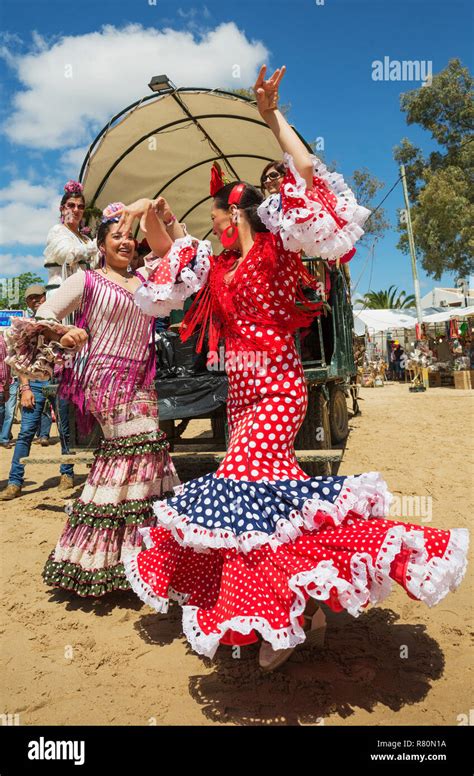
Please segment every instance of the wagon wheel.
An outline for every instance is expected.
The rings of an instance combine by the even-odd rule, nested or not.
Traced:
[[[310,386],[308,390],[308,406],[305,418],[295,440],[295,448],[302,450],[331,449],[331,434],[328,405],[320,386]],[[332,462],[315,462],[303,462],[301,468],[310,476],[326,476],[332,473]]]
[[[348,414],[346,398],[344,391],[340,386],[336,385],[331,389],[330,395],[329,412],[332,444],[335,445],[345,441],[349,433],[348,418]]]
[[[216,443],[219,442],[226,442],[226,412],[225,407],[216,411],[211,417],[211,426],[213,434],[213,439]]]

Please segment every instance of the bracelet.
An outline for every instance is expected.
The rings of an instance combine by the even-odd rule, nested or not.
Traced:
[[[22,392],[27,390],[31,390],[29,382],[28,384],[24,384],[20,386],[20,391]]]
[[[169,221],[165,222],[164,220],[163,222],[166,228],[167,227],[168,227],[177,220],[176,216],[174,215],[172,215]]]

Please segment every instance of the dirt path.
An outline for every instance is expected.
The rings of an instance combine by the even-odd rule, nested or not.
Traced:
[[[49,593],[41,581],[41,569],[62,528],[64,499],[56,491],[58,467],[50,465],[29,466],[23,497],[0,506],[1,532],[2,647],[1,713],[18,714],[21,725],[42,724],[194,724],[457,725],[472,707],[472,670],[467,656],[473,633],[472,606],[472,564],[459,590],[432,609],[411,599],[396,585],[390,597],[357,620],[346,614],[328,613],[329,626],[325,651],[318,653],[301,647],[280,671],[263,677],[256,668],[256,646],[245,648],[240,659],[233,659],[230,647],[221,647],[213,663],[192,653],[181,634],[179,606],[173,605],[167,615],[156,615],[132,594],[120,594],[92,604],[62,592]],[[473,391],[435,388],[423,394],[410,394],[404,385],[388,384],[381,389],[362,389],[362,415],[350,420],[351,431],[339,474],[381,470],[395,496],[432,496],[432,524],[436,527],[469,527],[473,498],[471,477],[473,457]],[[6,483],[12,451],[0,450],[0,486]],[[202,434],[208,426],[205,421],[191,423],[185,436]],[[179,471],[183,479],[202,473],[188,467]],[[35,454],[46,457],[52,448],[32,447]],[[87,470],[83,465],[76,470],[83,483]],[[408,521],[422,523],[425,513]]]

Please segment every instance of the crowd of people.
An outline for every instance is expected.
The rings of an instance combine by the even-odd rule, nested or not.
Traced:
[[[262,190],[244,181],[226,182],[217,164],[211,174],[212,228],[224,251],[214,256],[210,242],[189,236],[165,199],[110,204],[104,211],[96,238],[100,266],[83,270],[75,268],[89,244],[78,235],[83,193],[70,185],[63,206],[64,223],[53,233],[59,244],[69,240],[68,257],[49,279],[60,287],[39,304],[32,319],[15,319],[9,334],[7,363],[19,376],[24,414],[37,419],[36,383],[60,373],[59,399],[73,403],[85,431],[95,418],[104,433],[81,495],[68,507],[66,524],[44,567],[44,582],[84,597],[100,597],[116,590],[131,590],[158,612],[166,612],[171,599],[182,605],[184,633],[195,652],[212,657],[221,643],[242,646],[261,640],[258,662],[263,671],[275,670],[304,641],[322,645],[327,621],[321,605],[356,616],[384,599],[396,581],[410,597],[432,606],[460,584],[465,570],[468,535],[466,529],[443,530],[387,518],[391,496],[378,471],[349,476],[310,477],[298,466],[293,442],[307,410],[307,388],[293,333],[321,314],[322,303],[302,293],[315,282],[301,261],[302,251],[336,265],[351,259],[370,211],[359,205],[343,178],[312,156],[278,109],[278,91],[285,69],[280,67],[268,79],[263,66],[254,88],[258,110],[280,145],[284,159],[269,163],[262,174]],[[180,329],[183,341],[198,333],[196,348],[213,357],[223,339],[227,353],[235,354],[227,369],[229,387],[227,409],[230,437],[226,455],[216,472],[180,484],[164,433],[159,428],[154,376],[153,334],[157,319],[164,320],[193,296]],[[138,220],[151,249],[138,267],[132,225]],[[34,436],[35,427],[22,416],[23,453]],[[251,367],[245,355],[264,353],[264,362]],[[22,480],[14,472],[8,488]]]

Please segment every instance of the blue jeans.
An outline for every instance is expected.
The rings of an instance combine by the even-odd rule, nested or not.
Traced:
[[[0,426],[0,443],[6,443],[9,441],[16,403],[19,383],[18,379],[14,379],[9,387],[9,399],[5,402],[4,409],[4,415],[3,422]]]
[[[9,484],[23,485],[24,479],[24,465],[20,463],[20,459],[29,455],[33,440],[41,422],[41,417],[46,400],[41,389],[49,383],[49,381],[30,381],[30,387],[35,399],[35,406],[31,409],[22,408],[21,419],[21,426],[17,441],[15,445],[9,477]],[[69,454],[69,437],[68,404],[67,400],[59,399],[57,402],[61,447],[62,454]],[[72,477],[74,470],[72,464],[60,464],[60,475],[65,474]]]
[[[47,438],[49,439],[52,423],[52,416],[49,406],[46,412],[43,410],[40,421],[40,426],[36,435],[39,439]]]

